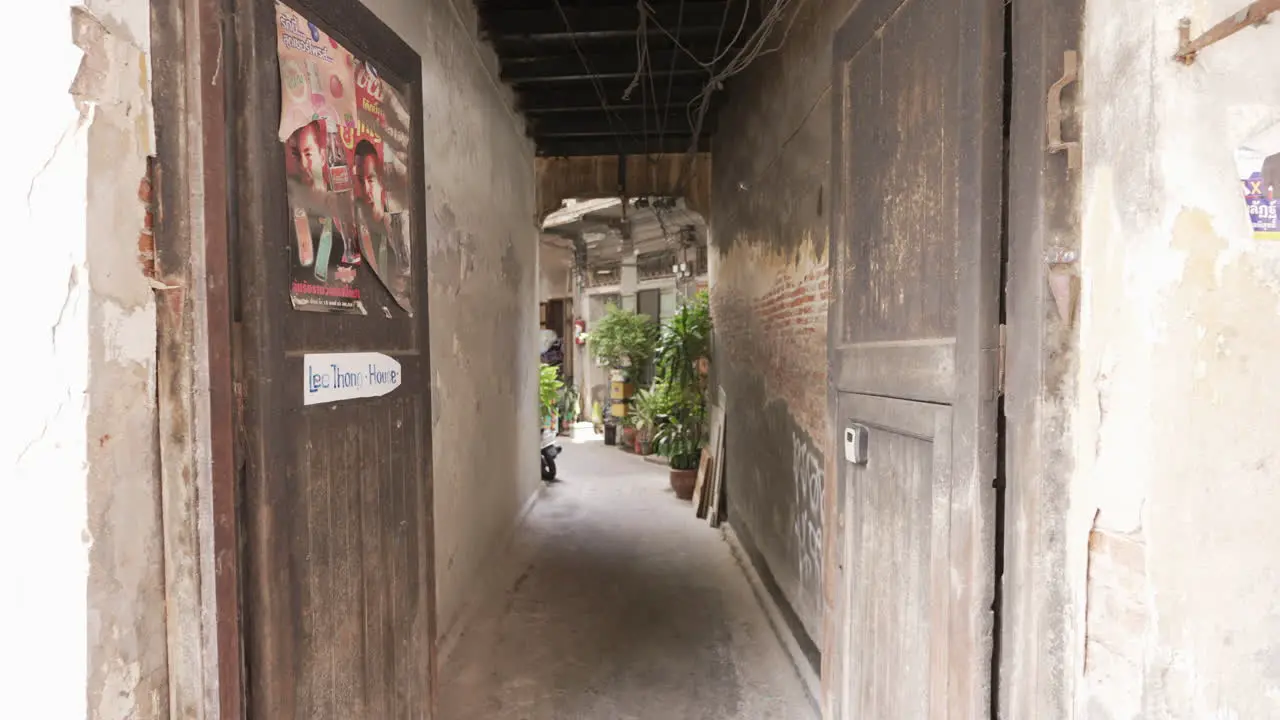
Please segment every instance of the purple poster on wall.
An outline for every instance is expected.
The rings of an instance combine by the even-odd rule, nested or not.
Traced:
[[[1280,204],[1276,196],[1276,156],[1265,157],[1262,153],[1243,150],[1237,152],[1238,171],[1242,182],[1242,191],[1252,228],[1252,235],[1255,240],[1280,240]]]

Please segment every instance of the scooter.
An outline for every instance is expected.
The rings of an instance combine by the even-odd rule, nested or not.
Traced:
[[[541,462],[541,476],[544,481],[550,482],[555,480],[557,475],[556,458],[562,450],[556,439],[557,435],[553,429],[543,429],[541,436],[541,446],[540,450]]]

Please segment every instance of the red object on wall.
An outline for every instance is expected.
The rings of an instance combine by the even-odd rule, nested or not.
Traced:
[[[585,321],[581,319],[576,319],[574,322],[574,342],[578,345],[583,345],[586,343],[586,339],[585,335],[586,327]]]

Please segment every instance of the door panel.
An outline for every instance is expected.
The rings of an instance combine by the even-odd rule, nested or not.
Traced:
[[[369,276],[361,288],[368,316],[295,311],[290,301],[291,255],[283,146],[278,137],[281,107],[274,3],[260,0],[234,0],[235,62],[231,90],[235,139],[236,270],[240,279],[243,368],[237,378],[245,408],[241,428],[245,461],[244,560],[245,656],[249,720],[342,718],[348,720],[428,719],[434,715],[434,588],[431,470],[430,377],[427,316],[421,58],[357,0],[289,0],[288,4],[359,56],[378,65],[381,78],[404,94],[411,118],[410,182],[414,313],[403,312],[382,284]],[[400,363],[402,384],[384,396],[304,405],[304,364],[307,353],[380,352]]]
[[[834,485],[835,526],[843,534],[831,563],[837,589],[831,626],[837,639],[827,658],[829,716],[859,720],[987,717],[990,711],[991,603],[994,592],[995,367],[999,314],[1003,12],[1001,0],[863,0],[835,35],[833,61],[834,208],[830,240],[832,299],[829,321],[834,446],[842,455],[847,427],[866,427],[868,452],[863,465],[839,459]]]
[[[876,660],[849,664],[845,682],[859,694],[849,698],[849,717],[942,718],[930,704],[945,697],[927,692],[932,681],[945,682],[945,672],[935,673],[935,664],[945,663],[945,636],[936,630],[947,627],[948,578],[945,572],[948,546],[951,443],[951,409],[946,406],[853,394],[840,394],[840,417],[867,428],[867,462],[861,466],[842,459],[839,481],[848,489],[844,499],[846,517],[858,517],[858,523],[846,534],[844,551],[852,577],[874,580],[865,592],[856,593],[843,647],[857,648],[860,656]]]

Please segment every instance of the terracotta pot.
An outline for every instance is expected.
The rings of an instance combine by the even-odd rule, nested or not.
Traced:
[[[624,427],[622,430],[622,445],[625,447],[629,447],[634,448],[636,443],[636,429],[633,427]]]
[[[691,500],[696,486],[697,470],[681,470],[671,469],[669,473],[670,484],[677,497],[682,500]]]

